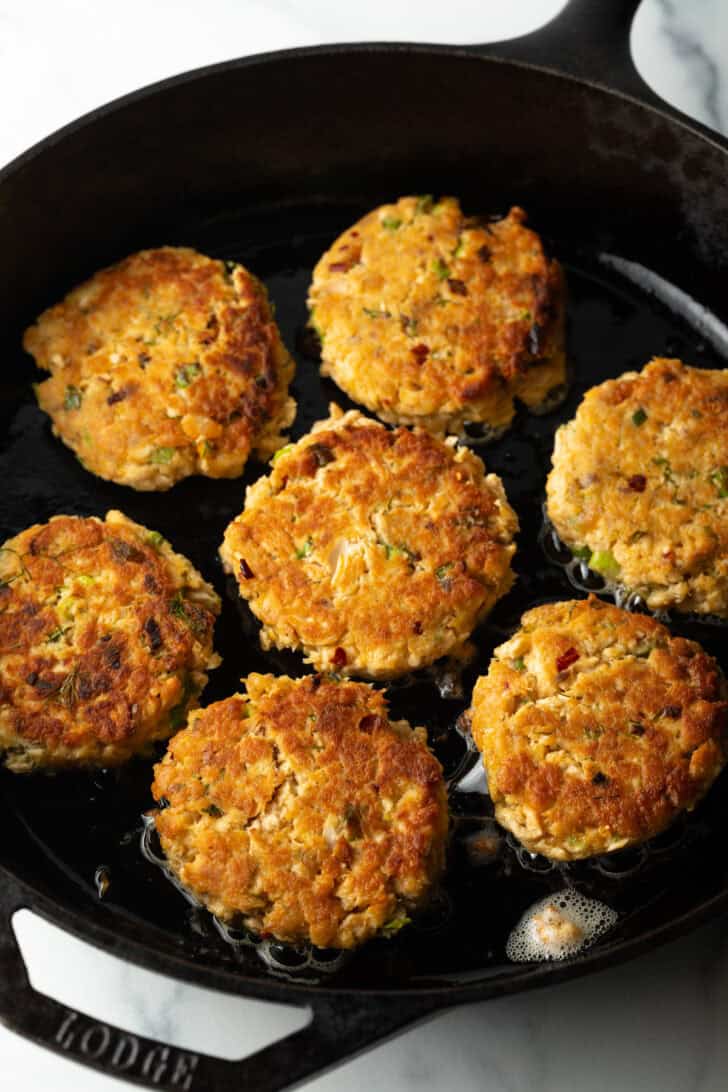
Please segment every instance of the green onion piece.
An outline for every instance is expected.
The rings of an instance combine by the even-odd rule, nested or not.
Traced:
[[[402,911],[383,926],[380,932],[382,937],[389,938],[395,935],[403,928],[411,922],[411,918],[404,913]]]
[[[448,562],[438,567],[435,572],[436,578],[440,581],[446,578],[447,574],[453,567],[454,563]]]
[[[271,460],[271,464],[273,465],[283,456],[294,448],[294,444],[290,443],[285,445],[276,451],[273,456]]]
[[[305,558],[311,553],[313,546],[312,539],[309,537],[302,547],[296,549],[296,558],[301,559]]]
[[[175,454],[175,449],[170,447],[160,447],[153,450],[150,455],[148,461],[153,464],[166,464],[171,461]]]
[[[642,425],[647,419],[647,414],[643,408],[639,407],[632,415],[632,421],[634,425],[638,427]]]
[[[432,264],[432,268],[439,280],[447,279],[450,275],[450,269],[441,258],[438,257]]]
[[[146,543],[154,548],[154,549],[159,550],[161,546],[165,543],[165,538],[159,531],[150,531],[146,537]]]
[[[402,220],[391,216],[384,216],[381,221],[381,225],[387,230],[393,232],[397,230],[402,225]]]
[[[76,386],[68,386],[66,389],[63,406],[65,410],[76,410],[80,408],[82,403],[82,393]]]
[[[391,317],[391,313],[385,310],[380,310],[364,307],[362,307],[362,312],[369,317],[375,319],[387,319]]]
[[[709,475],[709,480],[715,487],[718,493],[719,498],[724,498],[728,497],[728,466],[722,466]]]
[[[674,482],[672,469],[670,461],[667,458],[659,456],[661,457],[653,457],[652,462],[662,469],[664,481],[670,483]]]
[[[595,551],[591,556],[589,564],[592,569],[609,579],[614,579],[619,576],[621,569],[612,552],[608,550],[602,551]]]
[[[175,374],[175,386],[179,389],[183,389],[189,386],[193,380],[199,376],[202,370],[200,364],[195,362],[190,364],[181,366]]]
[[[525,662],[522,657],[516,657],[512,662],[512,667],[521,674],[526,670]]]
[[[385,544],[386,560],[399,556],[410,558],[413,556],[411,551],[404,545],[396,546]]]
[[[575,558],[588,562],[592,555],[592,551],[587,545],[572,548],[572,553]]]
[[[452,258],[458,258],[462,255],[464,248],[464,240],[462,236],[458,238],[458,242],[452,254]]]

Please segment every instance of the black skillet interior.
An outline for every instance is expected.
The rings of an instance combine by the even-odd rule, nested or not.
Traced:
[[[436,908],[395,940],[377,942],[328,970],[303,966],[301,954],[275,946],[281,972],[336,985],[383,989],[453,982],[477,969],[484,977],[505,973],[504,941],[523,911],[540,897],[569,884],[603,900],[620,912],[620,923],[609,941],[632,936],[666,914],[671,898],[682,904],[687,870],[693,879],[690,897],[710,897],[727,879],[716,844],[728,815],[728,802],[718,785],[703,806],[648,853],[625,852],[607,860],[557,867],[523,853],[504,838],[496,855],[477,855],[478,834],[491,828],[489,799],[480,792],[461,792],[454,780],[451,793],[454,829],[449,873]],[[512,432],[480,451],[490,468],[501,476],[521,523],[516,560],[517,584],[478,632],[478,657],[463,681],[466,697],[477,674],[486,668],[492,648],[514,630],[523,611],[536,603],[576,595],[563,569],[548,558],[540,542],[544,485],[555,427],[570,418],[587,387],[648,361],[651,354],[676,355],[699,365],[719,367],[726,363],[695,328],[609,268],[588,245],[577,251],[556,236],[547,245],[566,265],[569,285],[568,340],[574,379],[568,398],[558,410],[538,419],[522,411]],[[214,673],[203,700],[210,702],[235,691],[242,674],[270,670],[298,675],[307,670],[299,654],[261,653],[254,619],[223,575],[216,553],[226,525],[242,507],[244,486],[263,471],[251,464],[243,482],[191,479],[163,495],[139,493],[96,479],[53,436],[32,395],[33,366],[14,345],[6,349],[18,394],[6,403],[0,471],[5,486],[0,512],[2,537],[56,513],[101,514],[114,507],[162,533],[216,585],[225,602],[215,641],[224,665]],[[150,762],[139,761],[120,771],[52,776],[2,776],[3,798],[27,833],[77,887],[79,899],[97,900],[97,870],[103,867],[106,909],[131,921],[151,924],[201,959],[239,965],[251,978],[276,973],[253,946],[226,942],[205,912],[193,907],[140,850],[140,816],[149,806]],[[296,351],[298,368],[293,390],[300,408],[292,434],[297,438],[326,413],[329,401],[350,405],[332,383],[321,381],[304,337],[305,297],[312,264],[340,230],[387,194],[372,192],[358,205],[261,211],[208,225],[181,225],[171,241],[193,245],[209,254],[240,260],[266,280],[285,342]],[[389,688],[393,712],[425,726],[449,777],[476,761],[454,726],[467,701],[440,696],[431,678]],[[674,618],[672,630],[698,638],[714,655],[721,653],[722,627]],[[679,892],[673,889],[678,870],[682,878]],[[538,209],[532,209],[533,224],[539,226]]]
[[[498,212],[520,202],[568,271],[569,349],[575,380],[562,408],[542,418],[520,415],[512,432],[482,452],[489,468],[500,474],[521,521],[516,586],[478,633],[478,660],[465,679],[465,694],[496,643],[511,631],[528,605],[577,593],[539,545],[543,489],[555,427],[571,416],[585,388],[661,354],[675,354],[696,365],[723,366],[728,229],[724,147],[676,120],[595,87],[449,49],[362,48],[304,52],[224,66],[129,99],[32,153],[0,177],[0,227],[16,293],[0,299],[3,341],[0,537],[59,512],[102,514],[112,506],[161,531],[216,584],[226,603],[216,636],[225,663],[212,677],[204,701],[230,694],[249,670],[304,671],[300,657],[260,653],[254,623],[224,581],[215,555],[225,525],[241,508],[245,485],[263,471],[252,464],[242,482],[188,480],[164,495],[141,494],[94,479],[57,440],[32,400],[34,369],[18,348],[22,326],[81,277],[140,246],[190,244],[213,255],[241,260],[266,281],[286,342],[296,352],[298,416],[292,434],[299,437],[341,394],[320,379],[300,340],[310,266],[337,232],[374,204],[406,192],[456,192],[470,211]],[[728,903],[728,869],[718,841],[726,819],[725,778],[689,819],[645,853],[559,868],[526,857],[505,839],[492,859],[473,855],[473,834],[489,824],[487,797],[453,789],[454,839],[445,893],[430,917],[338,964],[300,968],[296,953],[278,949],[281,966],[272,969],[251,946],[226,942],[205,913],[193,908],[139,849],[140,815],[149,805],[150,763],[137,763],[115,774],[0,778],[4,865],[44,894],[42,910],[85,936],[166,971],[253,995],[297,999],[338,989],[384,994],[406,990],[439,1003],[511,990],[573,973],[645,946],[672,927]],[[618,909],[620,922],[594,953],[557,968],[515,966],[505,961],[504,942],[523,909],[568,883]],[[467,752],[453,725],[465,701],[443,698],[423,679],[390,691],[393,710],[428,727],[433,745],[451,776]],[[596,33],[609,30],[589,0],[574,0],[584,36],[572,66],[578,70],[597,58]],[[698,639],[727,666],[722,628],[675,617],[672,629]],[[94,878],[101,865],[110,884],[102,900]],[[621,34],[632,3],[619,3]],[[714,312],[692,304],[685,291]]]

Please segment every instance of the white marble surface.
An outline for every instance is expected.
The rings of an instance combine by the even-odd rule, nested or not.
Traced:
[[[353,1092],[373,1088],[394,1092],[427,1092],[455,1088],[462,1092],[608,1092],[724,1092],[728,1084],[728,920],[629,965],[554,989],[450,1012],[309,1084],[312,1092]],[[4,163],[49,132],[92,107],[158,78],[195,66],[263,50],[339,40],[388,39],[467,43],[513,36],[541,25],[562,7],[560,0],[450,0],[446,3],[378,0],[349,4],[326,0],[154,0],[127,0],[122,4],[85,0],[0,0],[0,163]],[[299,1011],[215,995],[125,965],[70,938],[24,912],[18,927],[35,986],[97,1017],[177,1045],[230,1057],[241,1056],[301,1025]],[[642,74],[662,96],[711,126],[728,131],[728,4],[723,0],[645,0],[633,27],[633,51]],[[132,1085],[106,1078],[44,1051],[0,1028],[0,1088],[21,1092],[108,1092]]]

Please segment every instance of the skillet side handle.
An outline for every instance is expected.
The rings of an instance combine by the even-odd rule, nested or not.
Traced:
[[[633,19],[642,0],[570,0],[554,19],[536,31],[515,39],[470,47],[482,55],[524,62],[546,68],[624,93],[648,105],[682,116],[655,94],[636,69],[630,49],[630,35]]]
[[[0,872],[0,1024],[50,1050],[111,1076],[115,1076],[147,1088],[172,1092],[278,1092],[296,1085],[433,1013],[440,1005],[429,999],[406,998],[381,1001],[344,995],[339,998],[314,1000],[309,1025],[243,1059],[231,1061],[185,1050],[129,1032],[97,1020],[41,994],[32,987],[11,923],[15,911],[32,905],[32,901],[6,872]]]

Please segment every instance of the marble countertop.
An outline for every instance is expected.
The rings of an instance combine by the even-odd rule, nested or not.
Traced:
[[[427,1092],[455,1087],[461,1092],[559,1092],[639,1089],[643,1092],[723,1092],[728,1083],[728,921],[721,921],[631,964],[553,989],[448,1012],[309,1084],[312,1092],[351,1092],[373,1088],[396,1092]],[[422,0],[415,6],[400,0],[367,0],[367,4],[343,4],[325,0],[159,0],[127,0],[122,4],[72,0],[0,0],[0,165],[72,118],[114,97],[175,72],[258,51],[318,43],[372,39],[462,43],[495,40],[534,30],[562,8],[562,0],[521,0],[517,5],[487,0]],[[217,995],[132,967],[73,939],[24,911],[15,920],[34,986],[102,1020],[190,1049],[239,1058],[305,1023],[300,1010]],[[638,69],[660,95],[710,126],[728,133],[728,6],[724,0],[645,0],[635,22],[632,44]],[[112,1092],[132,1085],[107,1078],[47,1052],[0,1028],[0,1084],[17,1092]]]

